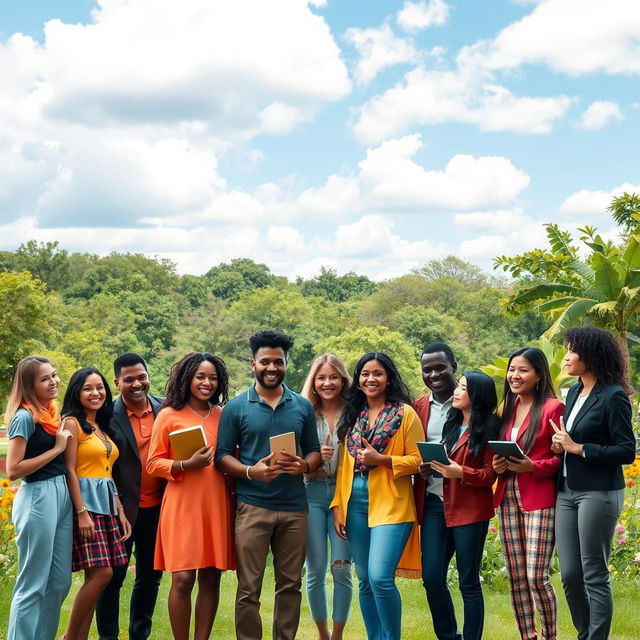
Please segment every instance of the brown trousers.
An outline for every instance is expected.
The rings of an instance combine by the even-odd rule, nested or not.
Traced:
[[[260,597],[267,556],[270,547],[272,552],[275,578],[275,595],[272,640],[294,640],[299,624],[301,598],[301,573],[305,558],[307,538],[307,511],[275,511],[240,502],[237,507],[235,525],[235,540],[238,564],[237,571],[238,584],[235,611],[237,640],[260,640],[262,636],[262,624],[260,616]]]

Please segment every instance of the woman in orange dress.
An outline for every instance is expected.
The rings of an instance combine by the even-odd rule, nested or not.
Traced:
[[[191,593],[197,576],[198,592],[195,607],[195,625],[194,640],[207,640],[210,636],[218,606],[221,571],[235,569],[236,564],[231,521],[231,504],[224,477],[212,464],[216,444],[221,405],[227,400],[228,374],[224,362],[213,354],[192,352],[173,365],[168,383],[165,403],[154,423],[147,465],[148,472],[169,481],[163,498],[155,552],[155,569],[172,572],[168,608],[173,635],[176,640],[188,640],[191,614]],[[177,459],[168,435],[177,430],[202,424],[206,435],[207,446],[197,451],[189,459]]]

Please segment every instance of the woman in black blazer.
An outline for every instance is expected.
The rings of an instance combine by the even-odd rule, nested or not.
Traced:
[[[635,459],[635,440],[631,424],[631,408],[625,364],[619,344],[609,332],[591,327],[572,328],[564,334],[568,350],[564,362],[568,373],[580,379],[568,392],[564,418],[552,439],[554,452],[562,454],[556,513],[556,541],[563,585],[574,625],[578,631],[578,640],[607,640],[614,608],[608,566],[608,560],[616,523],[624,501],[624,484],[622,465],[630,463]]]

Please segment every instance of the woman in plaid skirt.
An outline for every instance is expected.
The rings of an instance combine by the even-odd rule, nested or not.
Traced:
[[[112,412],[112,401],[110,389],[103,375],[94,368],[82,368],[71,377],[62,407],[63,425],[72,433],[65,454],[68,471],[67,480],[75,512],[73,538],[72,571],[85,571],[85,580],[74,600],[65,640],[87,640],[98,596],[112,578],[112,567],[128,562],[124,542],[132,532],[111,477],[111,469],[120,452],[113,441],[109,424]]]
[[[552,451],[553,421],[557,422],[564,412],[564,406],[556,397],[547,360],[543,352],[537,348],[525,347],[514,352],[509,359],[504,387],[501,439],[516,442],[525,454],[522,459],[493,456],[493,466],[499,477],[494,499],[495,506],[499,508],[500,532],[508,573],[511,598],[521,638],[525,640],[534,640],[538,638],[536,627],[536,609],[540,615],[543,640],[556,640],[557,597],[549,577],[554,547],[554,528],[556,493],[555,479],[560,463],[558,456]]]

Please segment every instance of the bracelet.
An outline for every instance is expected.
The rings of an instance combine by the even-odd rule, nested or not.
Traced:
[[[310,473],[310,463],[306,460],[305,459],[306,465],[306,469],[305,473]]]
[[[246,470],[246,478],[250,480],[252,480],[252,478],[249,473],[251,466],[252,465],[247,465]]]
[[[179,463],[179,467],[181,472],[183,472],[185,471],[184,467],[183,460],[180,460]]]
[[[82,509],[76,511],[76,515],[79,515],[87,511],[87,509],[85,505]]]

